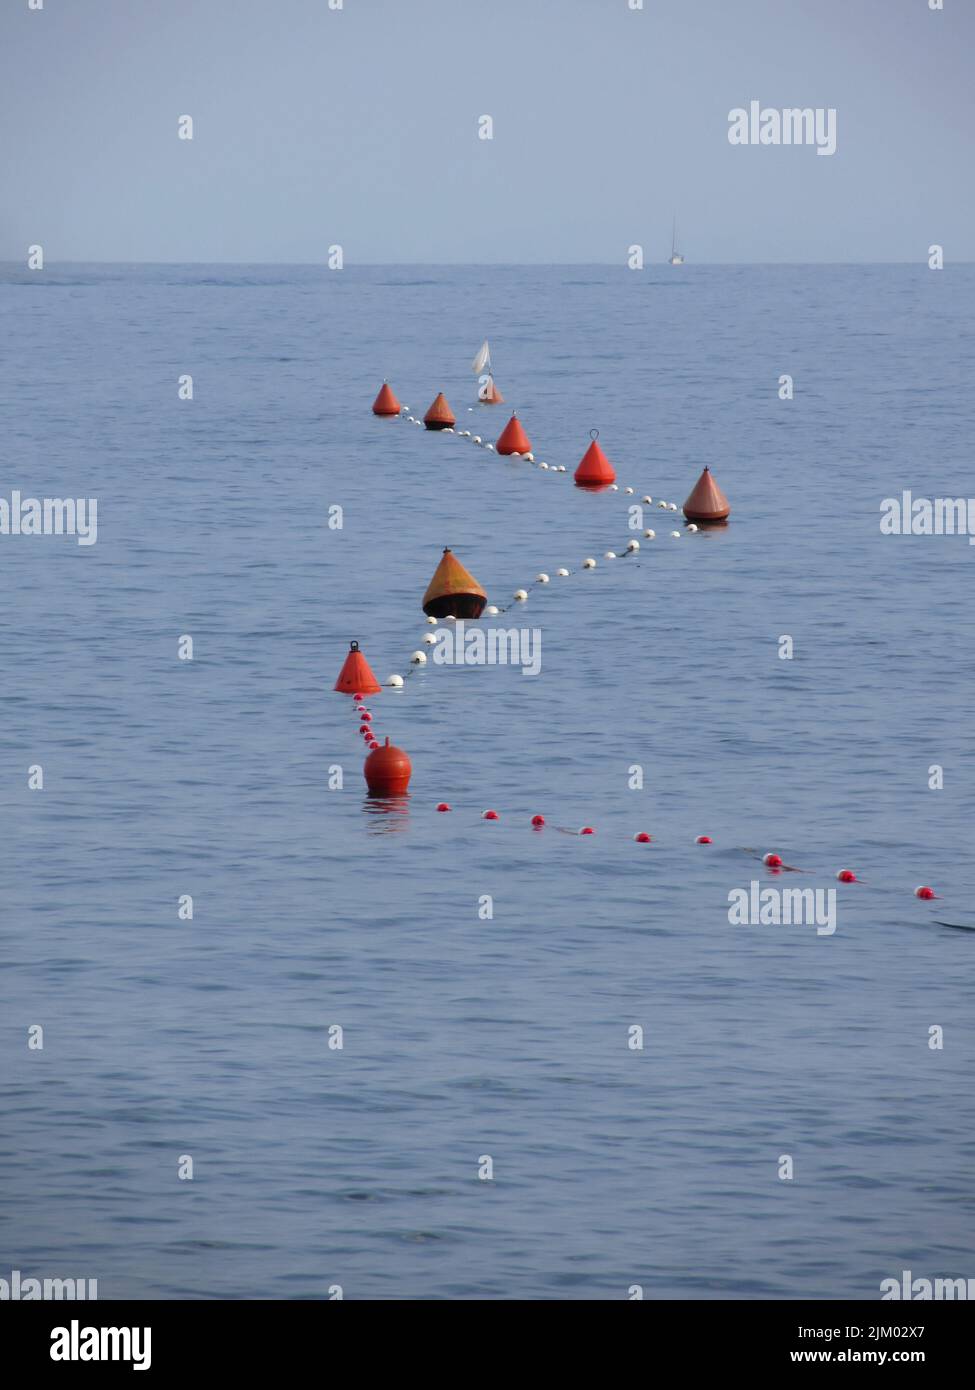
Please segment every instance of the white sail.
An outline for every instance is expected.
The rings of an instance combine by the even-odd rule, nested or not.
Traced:
[[[475,356],[472,363],[472,371],[479,375],[486,371],[490,371],[491,365],[489,346],[488,341],[485,340]]]

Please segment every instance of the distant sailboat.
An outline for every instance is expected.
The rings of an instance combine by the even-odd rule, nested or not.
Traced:
[[[478,398],[480,402],[488,404],[503,403],[503,397],[496,387],[493,379],[489,345],[486,339],[472,361],[472,370],[478,377]]]
[[[673,222],[672,251],[668,263],[673,266],[684,264],[684,256],[677,252],[676,241],[676,215]]]

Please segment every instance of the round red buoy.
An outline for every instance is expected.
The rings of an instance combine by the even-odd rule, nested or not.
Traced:
[[[354,693],[352,698],[357,704],[361,704],[362,700],[364,699],[364,695],[360,692]]]
[[[634,835],[634,840],[639,843],[647,843],[651,842],[651,836],[645,832],[639,832]]]
[[[379,416],[391,416],[400,414],[401,406],[388,384],[385,380],[372,406],[373,413]]]
[[[363,693],[379,693],[381,688],[359,647],[358,642],[350,642],[350,649],[336,683],[333,689],[343,693],[353,694],[355,699],[359,701],[363,700]]]
[[[368,741],[367,746],[372,752],[377,749],[381,746],[377,741],[373,739]]]
[[[581,828],[579,833],[582,835],[591,835],[595,833],[594,828],[587,826]]]
[[[916,887],[913,894],[920,899],[927,900],[934,899],[938,897],[932,887],[925,885]]]
[[[361,719],[364,723],[368,723],[372,722],[372,715],[367,710],[361,714]]]
[[[687,520],[705,525],[718,525],[726,523],[731,510],[728,500],[713,478],[708,467],[706,466],[683,506],[683,511]]]
[[[436,812],[449,812],[451,809],[450,805],[444,802],[440,802],[436,807]]]
[[[517,418],[514,413],[495,443],[496,453],[503,455],[510,455],[515,453],[524,454],[531,451],[531,443]]]
[[[380,746],[369,753],[364,765],[364,774],[370,794],[382,796],[403,794],[407,791],[413,767],[405,751],[392,745],[388,736],[384,746]]]
[[[498,820],[499,816],[496,811],[490,809],[483,811],[482,818],[486,820]]]
[[[713,843],[712,838],[706,835],[699,835],[695,840],[695,844],[709,844]]]
[[[544,826],[546,822],[544,816],[537,814],[531,818],[531,825],[534,827],[539,828]]]
[[[616,477],[614,469],[603,451],[596,441],[598,436],[598,430],[591,430],[591,443],[576,469],[574,479],[576,485],[591,490],[601,490],[614,482]]]
[[[449,406],[442,392],[436,396],[424,417],[424,424],[428,430],[442,430],[455,425],[456,419]]]
[[[372,730],[368,724],[360,724],[358,732],[364,737],[369,738],[373,737]]]
[[[856,875],[852,870],[846,869],[842,869],[836,873],[837,880],[841,882],[850,883],[858,881]]]
[[[775,853],[767,853],[763,858],[763,862],[767,867],[774,868],[782,867],[783,862],[780,856]]]

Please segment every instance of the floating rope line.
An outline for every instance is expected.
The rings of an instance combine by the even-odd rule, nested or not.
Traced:
[[[696,533],[699,528],[690,519],[691,514],[708,523],[725,520],[730,509],[706,468],[685,507],[689,510],[687,532]],[[468,430],[456,430],[454,417],[441,393],[427,414],[434,430],[467,439],[491,452],[497,452],[495,446]],[[761,862],[771,878],[786,873],[810,874],[818,872],[785,863],[779,853],[771,851],[761,855],[753,849],[738,846],[737,851]],[[375,724],[362,694],[355,695],[354,714],[359,720],[359,732],[372,754],[381,748]],[[537,469],[558,475],[567,473],[565,466],[535,460],[532,450],[520,452],[505,448],[504,456],[522,459]],[[389,408],[374,409],[375,413],[390,416],[421,426],[425,422],[410,414],[408,405],[396,409],[395,397],[389,395]],[[512,604],[528,601],[528,589],[516,589],[509,604],[502,608],[491,604],[483,610],[489,617],[508,612]],[[588,825],[580,827],[551,826],[556,833],[589,838],[597,833],[594,827]],[[835,879],[843,885],[869,886],[850,868],[836,870]],[[620,556],[610,549],[603,554],[608,561],[640,553],[640,542],[631,536]],[[941,899],[931,885],[918,885],[912,894],[921,901]],[[412,655],[407,678],[427,662],[426,653],[418,648]],[[528,824],[535,834],[548,825],[542,814],[534,814]],[[645,845],[657,843],[647,831],[637,831],[631,837],[634,842]],[[385,681],[387,688],[403,688],[406,678],[394,674]],[[975,926],[935,919],[939,926],[975,931]],[[604,484],[610,491],[621,491],[605,455],[601,458],[614,482]],[[495,809],[482,811],[481,820],[497,822],[502,818]],[[656,505],[661,510],[670,513],[679,511],[676,503],[659,500]],[[550,584],[550,574],[540,570],[533,584],[543,586]],[[580,569],[589,570],[597,568],[596,557],[586,557]],[[503,433],[508,436],[514,426],[527,441],[514,415]],[[714,839],[707,835],[697,835],[695,845],[711,845]],[[443,801],[436,806],[437,813],[449,813],[453,808]],[[595,442],[598,432],[593,430],[590,453],[602,454]],[[566,566],[556,569],[557,577],[569,577],[572,572]],[[398,755],[408,763],[401,750],[389,749],[389,738],[383,751]],[[644,528],[644,539],[655,540],[656,532],[651,528]],[[424,637],[424,645],[433,645],[437,639],[431,633]],[[642,505],[653,505],[652,495],[643,494]],[[624,495],[635,495],[635,487],[623,485]],[[428,615],[428,625],[437,625],[442,619]],[[388,388],[385,384],[376,403],[379,407]],[[702,490],[706,497],[703,505],[696,500]],[[680,539],[681,531],[671,531],[671,538]],[[449,615],[442,621],[458,621]]]
[[[802,868],[785,864],[777,852],[760,853],[750,847],[732,846],[734,850],[760,862],[767,869],[770,880],[786,872],[809,874],[822,874],[821,870]],[[543,815],[536,813],[521,824],[535,833],[547,828],[558,833],[580,837],[597,835],[596,829],[589,825],[577,827],[550,824]],[[863,888],[875,886],[862,879],[850,868],[842,868],[830,874],[839,882]],[[920,885],[912,890],[912,895],[920,900],[927,901],[942,898],[930,885]],[[630,838],[634,843],[659,845],[658,838],[645,831],[637,831]],[[504,817],[494,808],[481,811],[479,820],[501,822]],[[711,836],[699,835],[692,841],[696,845],[711,845],[715,843]],[[434,809],[439,813],[452,812],[454,808],[448,803],[439,802]],[[975,930],[963,924],[939,921],[939,925]]]
[[[554,465],[536,459],[532,450],[525,453],[513,452],[503,456],[526,462],[540,471],[547,472],[555,476],[570,476],[565,465]],[[496,452],[495,445],[469,430],[459,430],[451,426],[435,432],[453,436],[457,439],[468,439],[475,445],[483,448],[488,452]],[[606,485],[606,490],[632,496],[636,496],[636,487],[614,483]],[[421,425],[425,422],[409,413],[409,406],[402,406],[400,415],[394,418]],[[656,505],[658,509],[673,512],[680,512],[678,504],[658,499]],[[650,494],[644,494],[641,498],[641,502],[646,505],[654,505],[654,499]],[[698,530],[696,526],[692,524],[688,529]]]
[[[420,647],[410,655],[410,666],[405,676],[391,675],[385,683],[388,688],[403,688],[406,680],[427,664],[427,655]],[[515,452],[505,456],[522,460],[541,471],[546,471],[555,476],[567,475],[566,465],[550,465],[544,461],[537,461],[532,451],[522,454]],[[492,603],[485,607],[484,614],[489,617],[505,615],[515,604],[527,602],[530,589],[520,588],[513,592],[511,600],[502,607]],[[469,430],[458,430],[449,425],[435,432],[452,436],[456,439],[466,439],[490,452],[495,452],[495,446]],[[603,559],[610,561],[639,553],[641,542],[630,536],[620,552],[608,550],[603,553]],[[397,418],[402,421],[422,425],[423,421],[410,413],[410,406],[403,405]],[[550,583],[551,577],[546,571],[539,571],[531,587],[542,587]],[[657,509],[676,513],[679,509],[676,503],[658,500]],[[596,557],[587,557],[581,563],[580,570],[592,570],[598,567]],[[565,566],[560,566],[555,571],[556,578],[567,578],[574,572]],[[657,538],[656,530],[644,527],[642,539],[652,541]],[[644,505],[653,505],[654,500],[651,494],[643,494],[640,501]],[[432,635],[425,635],[422,645],[433,646],[436,640]],[[697,533],[699,529],[695,523],[689,523],[685,529],[690,533]],[[627,495],[635,495],[634,486],[624,486],[622,490]],[[682,532],[675,530],[670,532],[670,539],[681,539]],[[606,490],[620,491],[620,485],[614,482]],[[427,618],[430,625],[451,619],[440,620]]]

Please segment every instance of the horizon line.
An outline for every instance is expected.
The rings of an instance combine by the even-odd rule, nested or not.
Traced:
[[[508,268],[552,268],[595,267],[631,270],[624,260],[556,261],[386,261],[362,260],[344,264],[342,270],[361,268],[404,268],[408,267],[444,269],[459,268],[493,269]],[[253,266],[307,268],[334,271],[325,261],[259,260],[108,260],[86,259],[45,259],[45,267],[94,265],[105,266]],[[686,261],[679,266],[670,266],[668,259],[645,261],[642,270],[658,266],[678,270],[693,266],[726,267],[754,266],[831,267],[889,265],[927,267],[926,259],[915,260],[852,260],[836,261],[824,260]],[[27,269],[23,261],[0,258],[0,266]],[[975,259],[951,259],[946,265],[975,265]]]

